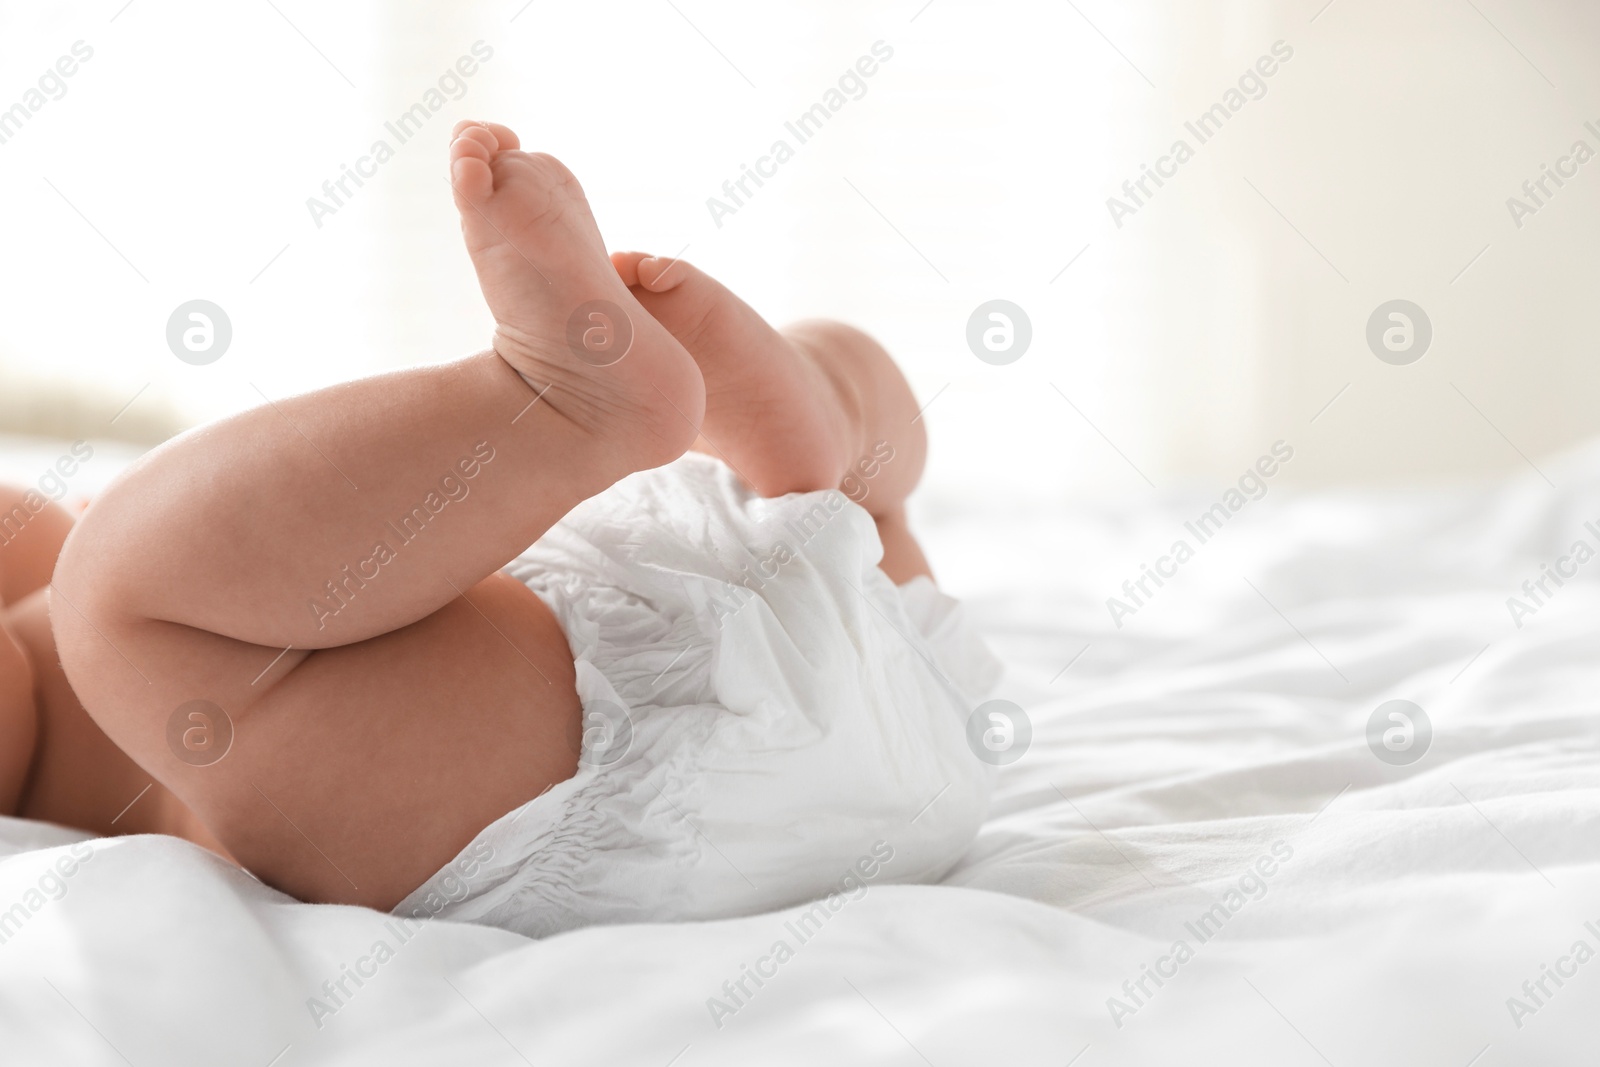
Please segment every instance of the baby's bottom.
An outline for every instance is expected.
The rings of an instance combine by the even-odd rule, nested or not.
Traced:
[[[736,358],[706,338],[680,337],[642,306],[606,253],[577,181],[551,158],[520,153],[509,130],[464,124],[452,149],[452,179],[466,240],[497,327],[494,351],[444,366],[421,367],[276,402],[183,436],[155,451],[94,503],[65,547],[50,594],[51,622],[72,688],[109,739],[192,810],[228,851],[265,882],[303,899],[391,908],[496,819],[576,772],[582,713],[567,638],[542,600],[500,570],[573,508],[633,472],[666,464],[692,446],[698,431],[763,494],[838,486],[879,439],[895,454],[875,475],[866,506],[879,516],[900,566],[918,566],[903,520],[903,498],[921,467],[921,429],[909,393],[880,348],[855,361],[822,330],[803,362],[787,347],[750,349],[777,376],[724,374]],[[632,343],[621,359],[577,349],[572,326],[598,305],[625,316]],[[735,411],[765,413],[741,429]]]

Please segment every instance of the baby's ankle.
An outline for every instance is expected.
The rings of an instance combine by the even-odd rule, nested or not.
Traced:
[[[563,347],[547,348],[499,329],[496,334],[492,352],[522,383],[518,423],[533,420],[577,438],[576,446],[591,455],[607,475],[605,485],[635,472],[665,465],[686,453],[695,441],[704,412],[705,390],[691,362],[692,382],[669,379],[670,392],[646,378],[646,388],[610,389],[598,375],[608,369],[580,363]]]

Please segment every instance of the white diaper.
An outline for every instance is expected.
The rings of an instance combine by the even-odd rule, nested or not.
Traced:
[[[898,589],[877,567],[882,551],[873,519],[837,491],[758,498],[716,459],[692,453],[664,468],[638,473],[577,508],[506,569],[538,594],[561,621],[576,661],[578,693],[586,709],[579,773],[486,827],[458,858],[398,904],[396,913],[490,924],[537,937],[589,924],[718,918],[776,909],[871,882],[925,882],[937,879],[960,857],[986,812],[992,770],[967,747],[966,719],[998,678],[999,666],[966,624],[958,604],[921,577]]]

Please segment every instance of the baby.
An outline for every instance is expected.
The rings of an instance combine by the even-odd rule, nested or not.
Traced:
[[[924,426],[906,382],[881,346],[848,326],[808,321],[779,333],[720,284],[682,261],[606,250],[578,181],[554,158],[521,152],[515,133],[495,123],[463,122],[455,128],[449,169],[466,244],[497,326],[491,352],[345,384],[260,408],[180,436],[142,458],[78,520],[15,495],[0,504],[29,518],[0,542],[0,810],[103,834],[158,831],[195,840],[295,898],[483,922],[540,935],[595,922],[712,918],[780,907],[877,882],[937,879],[964,851],[985,811],[990,769],[967,745],[967,719],[994,681],[995,665],[932,580],[904,512],[925,460]]]

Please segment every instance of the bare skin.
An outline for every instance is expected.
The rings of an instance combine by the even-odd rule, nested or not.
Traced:
[[[49,617],[46,587],[74,518],[56,503],[30,514],[25,490],[0,486],[0,515],[12,520],[0,542],[0,727],[0,812],[72,826],[99,834],[173,832],[220,852],[224,852],[180,801],[117,748],[87,714],[67,682],[55,650]]]
[[[493,350],[458,362],[353,382],[258,409],[181,436],[144,457],[91,507],[65,541],[51,586],[7,610],[10,642],[0,646],[0,682],[32,693],[33,714],[10,712],[0,746],[34,749],[21,813],[105,832],[175,832],[235,858],[264,881],[304,900],[390,908],[452,858],[488,823],[575,773],[580,712],[568,642],[548,607],[500,569],[579,503],[632,472],[665,464],[700,442],[767,494],[833,488],[861,473],[862,456],[883,442],[895,458],[875,467],[863,502],[878,520],[886,545],[885,571],[900,582],[927,568],[904,524],[904,500],[924,465],[924,439],[910,392],[882,348],[848,327],[810,322],[779,335],[721,286],[681,263],[681,284],[626,255],[611,263],[577,181],[554,158],[520,152],[515,135],[499,125],[460,123],[451,148],[451,179],[468,249],[497,326]],[[621,309],[633,326],[632,348],[609,367],[579,359],[567,345],[567,322],[579,306],[600,299]],[[167,738],[176,711],[196,699],[214,703],[233,726],[232,747],[208,766],[184,760]],[[153,780],[152,789],[112,826],[113,809]],[[53,674],[38,664],[56,659],[44,628],[46,605],[62,667]],[[38,744],[41,722],[63,743]],[[787,418],[745,419],[758,406]],[[103,796],[79,787],[104,781]]]
[[[612,262],[640,304],[693,354],[704,378],[707,396],[706,414],[695,449],[727,460],[764,497],[837,485],[853,472],[860,491],[849,494],[876,518],[884,548],[883,569],[899,583],[931,572],[905,521],[905,501],[920,479],[926,457],[926,434],[913,393],[886,351],[865,333],[840,323],[813,319],[778,331],[720,283],[684,261],[631,252],[613,254]],[[871,463],[886,453],[893,459]]]

